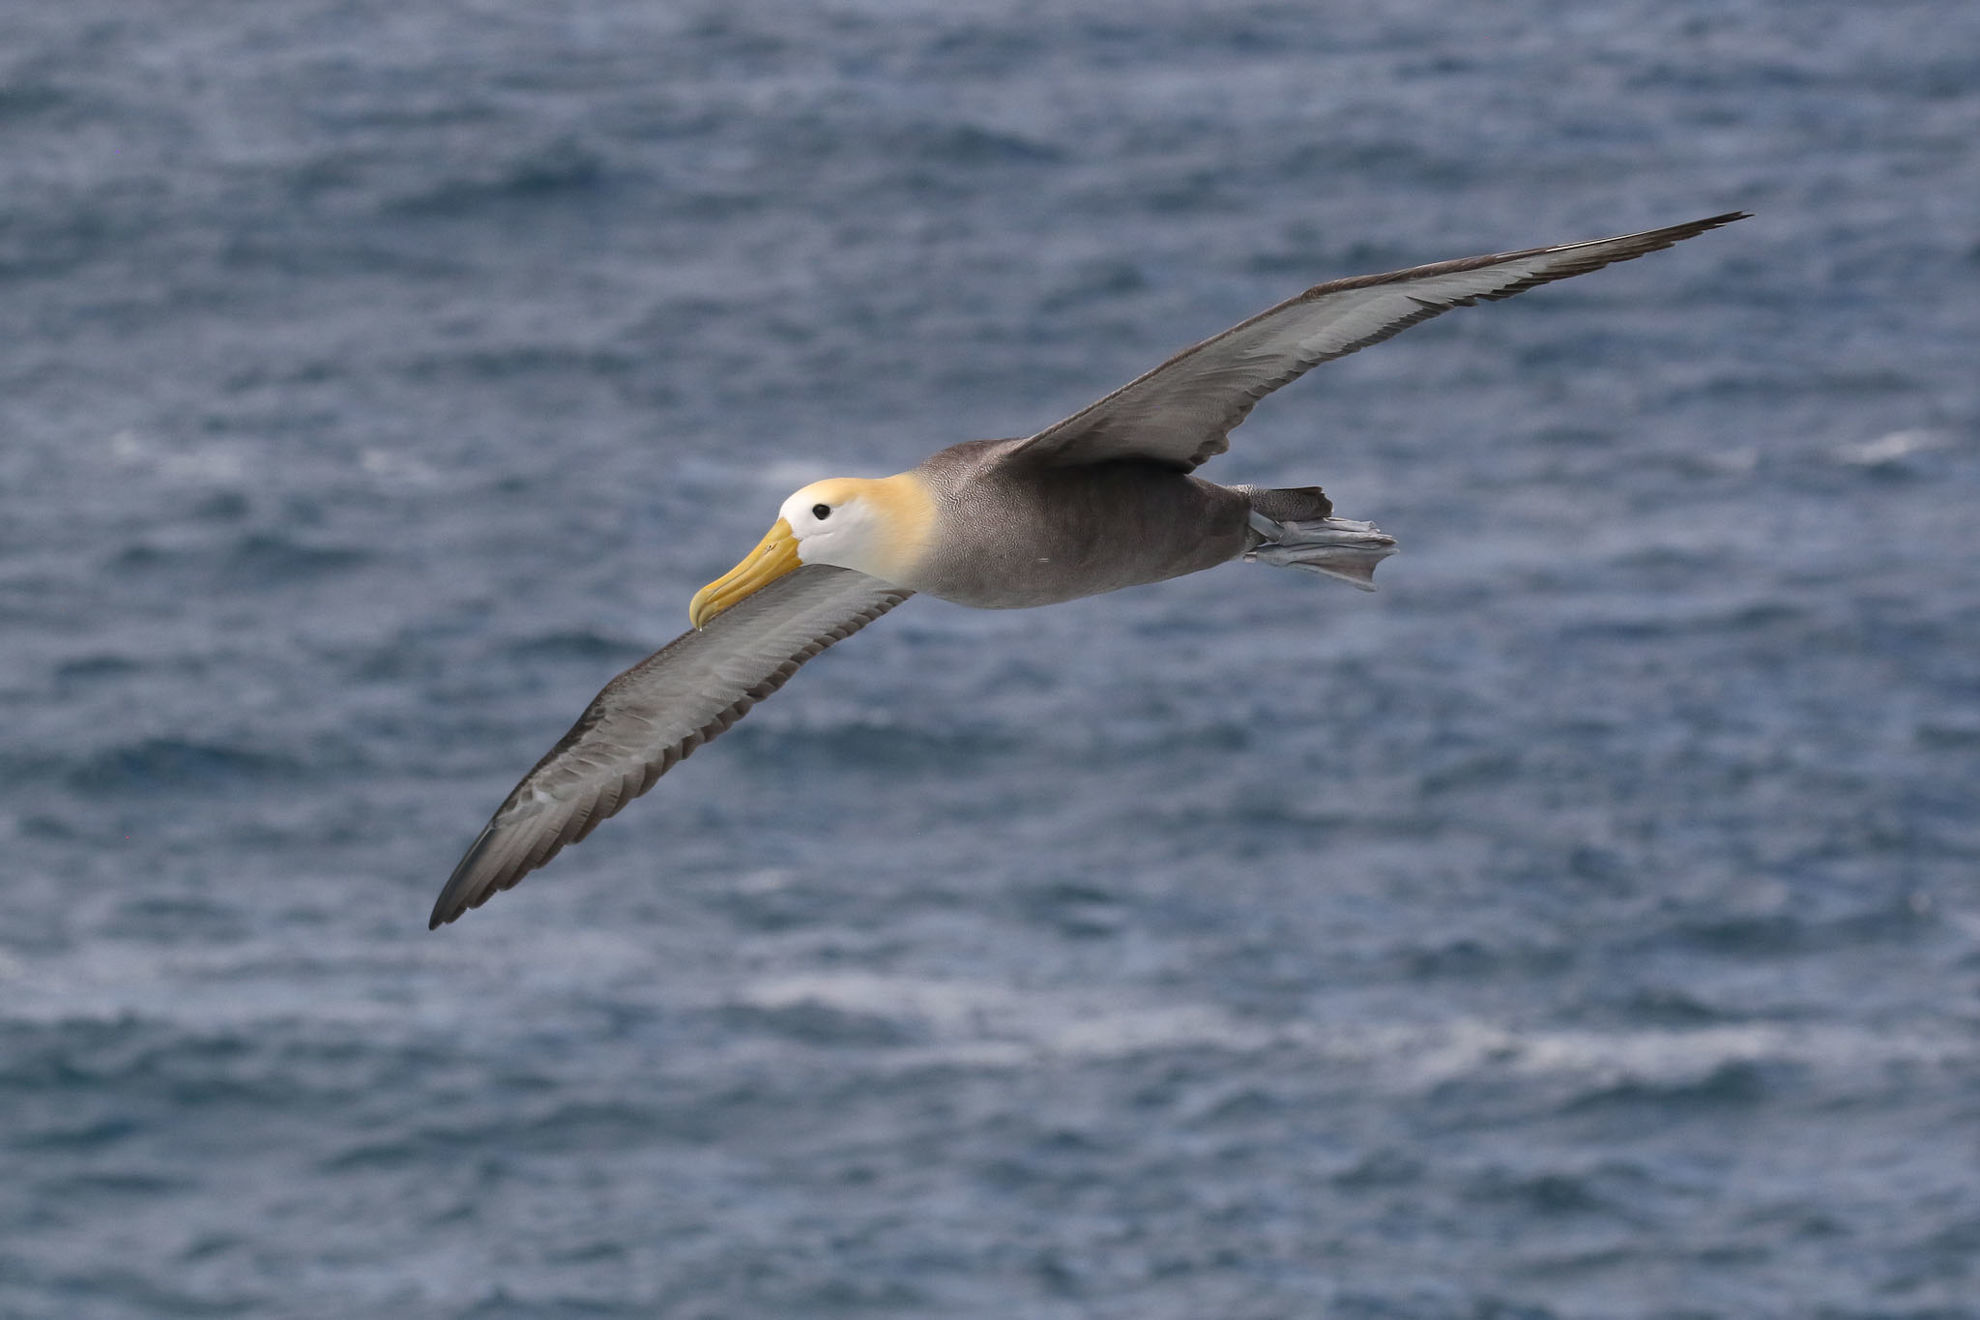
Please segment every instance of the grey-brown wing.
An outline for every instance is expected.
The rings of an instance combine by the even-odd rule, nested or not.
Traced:
[[[511,886],[645,791],[668,769],[735,723],[757,702],[779,689],[803,663],[907,599],[913,592],[850,570],[816,564],[799,568],[740,601],[699,630],[689,632],[609,682],[560,742],[524,777],[465,854],[439,896],[428,926],[435,928]]]
[[[1242,422],[1259,399],[1319,364],[1359,350],[1451,308],[1505,298],[1537,286],[1669,247],[1680,241],[1747,216],[1732,212],[1688,223],[1614,238],[1447,261],[1384,274],[1355,277],[1321,284],[1183,352],[1078,413],[1038,433],[1010,453],[1057,466],[1136,458],[1190,469],[1228,448],[1228,433]]]

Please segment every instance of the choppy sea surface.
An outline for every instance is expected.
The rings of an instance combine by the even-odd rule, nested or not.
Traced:
[[[1976,1317],[1980,1296],[1980,6],[1700,0],[1606,4],[758,3],[75,0],[0,15],[0,1316],[37,1317],[1358,1317]],[[920,598],[831,654],[582,846],[454,927],[424,930],[436,890],[496,803],[608,677],[680,631],[691,590],[729,566],[804,479],[895,471],[955,439],[1029,433],[1201,337],[1322,278],[1675,222],[1736,207],[1758,217],[1631,264],[1428,324],[1275,395],[1207,476],[1327,489],[1403,542],[1376,595],[1252,565],[1038,612],[976,613]]]

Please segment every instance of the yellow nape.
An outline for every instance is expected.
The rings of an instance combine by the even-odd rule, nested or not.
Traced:
[[[839,517],[851,516],[836,537],[819,536],[814,544],[801,544],[802,561],[832,563],[903,585],[909,585],[919,563],[937,537],[938,505],[923,480],[912,471],[881,478],[833,478],[816,481],[793,495],[784,506],[787,518],[801,517],[816,502],[841,510]]]

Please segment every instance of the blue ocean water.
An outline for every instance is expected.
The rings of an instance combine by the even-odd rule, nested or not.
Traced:
[[[76,1],[0,14],[0,1316],[313,1317],[1968,1317],[1980,1310],[1980,8],[1956,0],[1325,5],[834,0],[831,5]],[[895,471],[955,439],[1035,430],[1197,339],[1322,278],[1675,222],[1738,207],[1758,217],[1642,261],[1439,320],[1303,380],[1261,406],[1208,476],[1326,488],[1403,542],[1376,595],[1246,565],[1046,611],[984,614],[918,599],[832,653],[577,850],[438,935],[423,928],[436,890],[495,804],[608,677],[680,631],[689,593],[733,562],[804,479]]]

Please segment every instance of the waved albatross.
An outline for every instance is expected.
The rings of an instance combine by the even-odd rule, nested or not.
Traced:
[[[665,772],[781,686],[803,663],[919,592],[982,609],[1045,605],[1189,574],[1238,557],[1308,570],[1373,590],[1372,569],[1396,544],[1370,523],[1338,519],[1320,488],[1222,487],[1189,474],[1219,452],[1259,399],[1317,365],[1367,347],[1453,307],[1498,299],[1664,248],[1745,216],[1732,213],[1614,238],[1454,260],[1321,284],[1175,356],[1083,410],[1027,438],[964,442],[942,450],[909,471],[878,479],[838,478],[813,482],[785,499],[768,534],[734,569],[696,593],[690,605],[691,630],[608,683],[574,726],[516,787],[460,861],[431,912],[430,928],[449,922],[542,865],[649,788]]]

